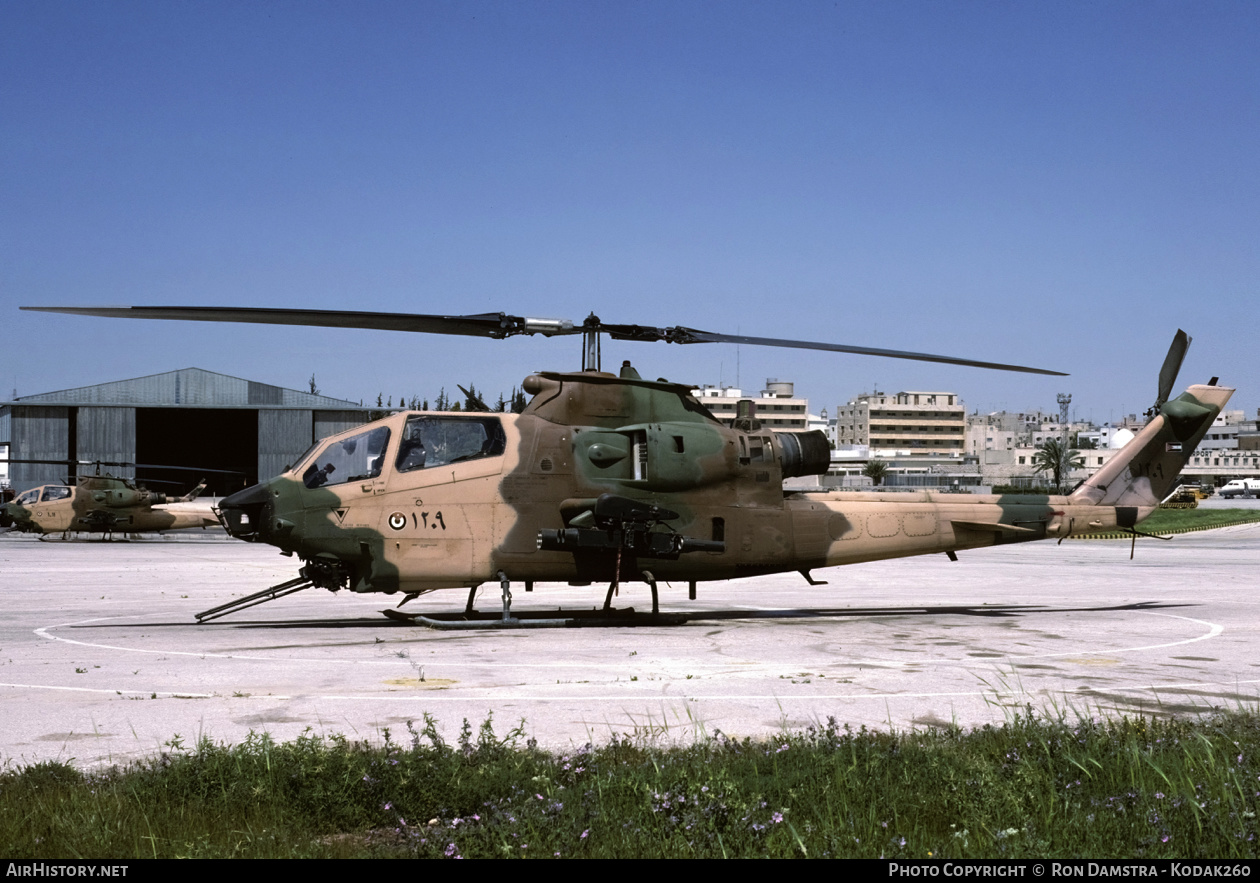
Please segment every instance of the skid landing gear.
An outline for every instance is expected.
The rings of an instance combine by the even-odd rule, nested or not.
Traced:
[[[303,576],[293,579],[248,596],[234,600],[194,615],[198,622],[202,623],[303,590],[314,587],[313,581]]]
[[[396,609],[386,609],[381,612],[391,620],[426,626],[438,630],[459,630],[667,626],[684,624],[688,618],[685,614],[660,614],[658,592],[655,577],[648,571],[642,571],[642,577],[651,589],[653,605],[652,613],[638,613],[632,608],[617,609],[611,606],[611,599],[618,586],[617,580],[610,585],[604,607],[587,610],[532,611],[512,614],[510,582],[504,573],[499,574],[502,593],[502,614],[480,613],[474,610],[472,603],[476,588],[470,591],[468,603],[463,613],[426,615],[415,613],[405,613]],[[533,587],[527,582],[527,591]]]

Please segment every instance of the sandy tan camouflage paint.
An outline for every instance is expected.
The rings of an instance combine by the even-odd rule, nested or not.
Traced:
[[[707,581],[981,547],[1132,527],[1152,512],[1234,390],[1200,385],[1162,406],[1158,415],[1102,470],[1069,495],[946,495],[927,493],[784,492],[782,441],[769,429],[723,427],[683,386],[586,372],[531,374],[523,387],[534,396],[522,415],[499,415],[507,441],[505,454],[403,473],[393,469],[404,424],[419,412],[403,412],[369,425],[391,429],[380,477],[311,489],[302,483],[300,470],[331,444],[365,431],[364,426],[326,439],[321,449],[285,474],[239,495],[255,502],[254,525],[229,529],[273,544],[308,561],[336,562],[348,571],[347,587],[360,591],[408,592],[473,586],[505,575],[512,581],[594,581],[612,578],[614,557],[539,550],[539,530],[558,530],[590,508],[600,494],[614,494],[678,512],[668,527],[686,537],[725,542],[725,551],[684,553],[676,559],[621,561],[622,580],[634,580],[647,568],[657,579]],[[459,419],[445,411],[433,417]]]
[[[14,500],[7,503],[7,512],[18,530],[43,534],[88,532],[93,533],[144,533],[218,526],[218,521],[208,503],[200,510],[163,508],[168,503],[188,504],[204,485],[189,494],[168,501],[166,497],[137,487],[128,480],[105,475],[79,477],[76,486],[46,485],[37,488],[41,501],[48,488],[69,490],[69,494],[62,499],[23,505]]]

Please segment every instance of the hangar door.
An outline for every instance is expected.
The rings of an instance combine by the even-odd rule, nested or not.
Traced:
[[[222,496],[258,482],[258,412],[252,409],[174,408],[136,408],[136,463],[237,471],[239,475],[230,475],[159,469],[137,469],[137,478],[152,483],[152,489],[177,494],[185,493],[204,477],[208,482],[207,494]]]

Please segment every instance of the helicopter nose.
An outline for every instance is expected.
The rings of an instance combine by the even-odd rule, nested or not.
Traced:
[[[0,528],[10,528],[14,523],[14,518],[9,514],[7,502],[4,504],[0,504]]]
[[[231,536],[248,541],[269,541],[269,529],[274,499],[269,483],[264,482],[239,491],[224,498],[220,503],[218,509],[219,520],[225,529]]]

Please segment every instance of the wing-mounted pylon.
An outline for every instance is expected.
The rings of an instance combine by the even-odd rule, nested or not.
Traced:
[[[725,542],[684,537],[670,530],[657,530],[680,517],[678,513],[651,504],[612,494],[605,494],[593,500],[568,500],[560,507],[566,519],[567,528],[539,530],[537,547],[542,551],[568,551],[576,554],[590,552],[632,556],[636,558],[677,559],[680,554],[697,551],[722,552],[725,548]]]

